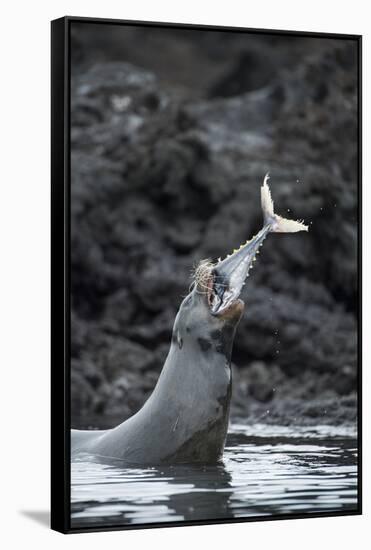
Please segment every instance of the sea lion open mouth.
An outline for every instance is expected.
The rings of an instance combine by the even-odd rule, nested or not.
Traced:
[[[196,271],[195,277],[207,295],[211,315],[223,316],[239,301],[239,297],[257,255],[268,233],[273,232],[290,232],[307,231],[308,227],[300,221],[288,220],[274,213],[272,197],[267,182],[269,178],[268,173],[261,188],[261,202],[264,219],[264,225],[258,234],[235,250],[223,260],[214,265],[209,262],[202,262]]]

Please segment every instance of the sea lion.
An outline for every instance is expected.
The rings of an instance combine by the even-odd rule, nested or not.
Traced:
[[[265,224],[258,234],[224,259],[215,264],[208,261],[201,262],[196,270],[193,287],[181,304],[174,325],[170,350],[153,393],[138,412],[115,428],[102,431],[87,431],[71,430],[71,453],[86,452],[99,456],[119,458],[130,464],[191,463],[217,463],[222,458],[228,427],[231,392],[231,352],[236,329],[245,305],[239,297],[247,276],[260,246],[269,232],[295,232],[309,229],[302,222],[284,219],[274,213],[267,175],[261,189],[261,202]]]

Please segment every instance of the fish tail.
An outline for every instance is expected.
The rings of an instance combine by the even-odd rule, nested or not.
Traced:
[[[263,185],[261,188],[261,203],[264,219],[264,225],[271,225],[271,232],[289,232],[308,231],[308,226],[301,221],[297,221],[284,218],[274,213],[274,206],[269,187],[267,182],[269,178],[269,174],[267,173],[264,179]]]

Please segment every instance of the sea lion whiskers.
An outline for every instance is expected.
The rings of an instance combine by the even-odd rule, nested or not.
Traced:
[[[193,279],[192,284],[194,284],[202,289],[209,290],[209,280],[212,275],[214,282],[218,282],[222,286],[227,287],[227,284],[221,281],[224,279],[218,275],[214,270],[216,264],[212,262],[208,258],[200,261],[198,265],[193,269],[192,275]]]
[[[205,259],[200,261],[198,265],[193,269],[192,278],[193,276],[193,282],[195,286],[195,291],[199,294],[208,295],[210,291],[210,280],[212,276],[212,271],[214,266],[210,259]]]

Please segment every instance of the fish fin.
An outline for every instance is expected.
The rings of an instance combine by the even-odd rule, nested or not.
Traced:
[[[261,204],[263,212],[265,222],[274,216],[274,204],[272,199],[270,190],[267,182],[269,178],[269,173],[266,173],[263,184],[261,188]]]
[[[264,223],[272,225],[272,232],[289,232],[308,231],[308,227],[301,221],[297,221],[284,218],[274,213],[274,205],[269,187],[267,182],[269,178],[269,174],[267,173],[264,179],[263,185],[261,188],[261,203],[264,219]]]

